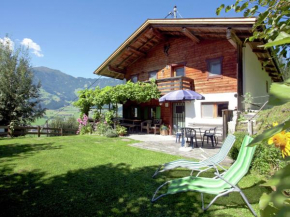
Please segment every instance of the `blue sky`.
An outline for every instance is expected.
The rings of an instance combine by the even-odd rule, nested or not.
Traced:
[[[173,8],[176,4],[179,12],[183,18],[191,18],[216,17],[215,10],[221,4],[232,4],[235,0],[154,0],[148,0],[144,1],[140,0],[108,0],[104,1],[90,0],[11,0],[0,2],[0,40],[3,41],[6,34],[14,41],[15,45],[29,45],[31,54],[31,62],[32,66],[44,66],[62,71],[75,77],[97,78],[92,72],[148,18],[164,18]],[[243,16],[230,11],[229,13],[222,13],[219,17],[230,17]]]

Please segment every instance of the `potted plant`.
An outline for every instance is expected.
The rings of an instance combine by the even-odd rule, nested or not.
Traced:
[[[127,128],[123,126],[117,125],[116,127],[116,131],[119,136],[124,136],[127,132]]]
[[[164,135],[162,136],[168,135],[168,130],[169,128],[165,125],[161,125],[160,130],[160,135]]]

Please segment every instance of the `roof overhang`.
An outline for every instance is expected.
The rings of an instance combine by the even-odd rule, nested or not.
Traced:
[[[252,28],[256,21],[256,18],[192,18],[188,19],[148,19],[129,37],[93,72],[96,74],[119,79],[124,79],[126,72],[126,68],[135,62],[140,58],[146,55],[149,50],[164,40],[169,36],[188,36],[194,43],[198,43],[200,39],[215,38],[226,38],[227,30],[230,29],[234,31],[237,37],[243,41],[252,35]],[[267,51],[268,55],[267,57],[263,56],[264,60],[266,58],[271,59],[271,54]],[[277,67],[275,76],[279,74],[279,70]],[[276,67],[276,66],[273,60],[273,66]]]

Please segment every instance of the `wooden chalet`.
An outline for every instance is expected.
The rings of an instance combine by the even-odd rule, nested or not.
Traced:
[[[254,98],[254,103],[261,104],[266,100],[270,84],[274,81],[282,81],[282,77],[275,61],[271,55],[271,49],[265,49],[259,46],[265,44],[261,41],[245,42],[245,39],[252,35],[252,28],[257,18],[206,18],[196,19],[191,19],[150,19],[145,22],[96,69],[94,73],[112,78],[136,81],[147,81],[154,78],[162,94],[179,89],[191,89],[203,95],[205,99],[186,102],[166,103],[161,104],[156,100],[140,104],[133,102],[126,103],[123,108],[123,116],[127,118],[151,119],[155,117],[161,118],[164,123],[172,127],[173,125],[186,126],[191,123],[204,123],[221,124],[221,110],[226,109],[242,109],[242,96],[249,91]],[[267,65],[263,66],[266,61]]]

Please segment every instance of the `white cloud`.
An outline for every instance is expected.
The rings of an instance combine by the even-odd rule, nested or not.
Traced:
[[[3,46],[8,46],[10,50],[14,50],[14,43],[10,38],[6,37],[2,38],[4,39],[0,38],[0,44],[5,45]]]
[[[25,46],[26,47],[27,47],[32,50],[32,53],[39,57],[43,57],[44,56],[41,52],[41,48],[40,47],[37,43],[33,42],[33,40],[28,38],[24,38],[21,43],[21,45]]]

